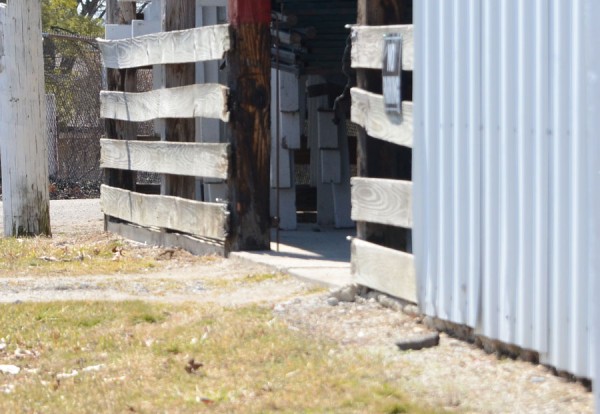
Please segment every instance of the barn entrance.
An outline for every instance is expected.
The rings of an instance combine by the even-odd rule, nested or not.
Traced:
[[[307,223],[318,229],[337,228],[353,228],[354,224],[350,217],[350,177],[356,173],[356,128],[349,122],[350,88],[355,81],[350,65],[349,31],[344,25],[356,22],[356,1],[338,1],[328,6],[325,1],[318,4],[285,0],[272,2],[272,28],[273,36],[271,85],[272,89],[272,149],[271,166],[272,216],[279,218],[279,229],[294,230]],[[342,67],[344,59],[346,67]]]

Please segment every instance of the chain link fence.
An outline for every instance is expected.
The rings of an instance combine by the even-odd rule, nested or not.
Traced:
[[[47,103],[49,170],[51,185],[51,193],[61,193],[61,198],[80,198],[97,196],[102,178],[102,172],[99,165],[100,153],[100,139],[104,133],[104,122],[99,116],[99,97],[103,82],[103,72],[100,54],[95,40],[63,32],[44,33],[44,60]]]

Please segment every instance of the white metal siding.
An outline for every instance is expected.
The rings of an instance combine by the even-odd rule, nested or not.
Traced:
[[[540,352],[544,361],[580,376],[591,377],[591,235],[590,217],[599,211],[591,208],[591,187],[590,142],[587,132],[586,56],[584,0],[506,0],[502,1],[448,0],[443,2],[415,1],[415,92],[414,195],[414,245],[421,307],[427,314],[476,328],[479,334]]]
[[[598,39],[600,39],[600,2],[593,0],[586,0],[585,14],[588,30],[586,38],[586,54],[588,58],[588,65],[587,80],[588,100],[587,115],[589,140],[588,157],[588,191],[590,196],[589,203],[590,212],[600,211],[600,83],[600,53],[598,53]],[[594,214],[590,216],[589,226],[591,234],[589,241],[590,245],[589,266],[593,275],[590,290],[590,302],[594,303],[595,309],[591,313],[593,321],[593,336],[594,350],[598,352],[598,345],[600,341],[600,302],[594,293],[600,290],[600,214]],[[593,351],[591,364],[594,368],[593,373],[594,378],[600,378],[600,359]],[[600,387],[594,384],[594,389],[596,400],[596,411],[600,411]]]

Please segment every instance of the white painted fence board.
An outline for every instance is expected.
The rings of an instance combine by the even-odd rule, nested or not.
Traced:
[[[408,147],[412,147],[413,143],[413,102],[402,101],[402,115],[393,122],[386,114],[384,109],[383,96],[365,91],[358,88],[351,88],[351,94],[352,98],[351,117],[351,121],[365,128],[369,136],[399,145]]]
[[[225,240],[228,228],[229,213],[226,204],[199,202],[171,196],[145,195],[117,188],[101,185],[101,204],[104,214],[146,227],[155,227],[166,228],[194,235],[221,240]]]
[[[301,129],[303,120],[301,119],[300,112],[296,111],[294,112],[280,112],[280,116],[282,144],[286,149],[299,149],[301,146]]]
[[[317,118],[318,116],[318,131],[319,149],[337,149],[339,146],[338,131],[338,127],[333,121],[334,115],[333,111],[318,111]]]
[[[295,74],[283,71],[280,71],[280,111],[299,111],[299,82],[298,78]],[[277,71],[273,70],[272,73],[276,75]]]
[[[351,247],[352,255],[351,254],[352,274],[355,282],[360,284],[408,301],[417,303],[416,275],[413,255],[357,239],[353,239]]]
[[[122,69],[160,64],[176,64],[221,59],[226,51],[230,48],[229,25],[215,25],[204,27],[178,31],[164,32],[120,40],[108,40],[98,39],[98,44],[101,50],[105,67]]]
[[[228,171],[229,151],[229,144],[216,144],[172,142],[145,142],[105,139],[101,139],[101,167],[159,173],[226,179]]]
[[[280,206],[279,211],[279,229],[284,230],[297,230],[296,188],[279,189],[279,202]],[[277,216],[277,198],[276,189],[271,189],[271,197],[270,201],[271,207],[271,216],[273,217]]]
[[[105,24],[105,38],[109,40],[116,40],[127,39],[132,36],[132,29],[130,25],[110,24]]]
[[[279,188],[288,188],[292,187],[293,181],[293,165],[292,154],[290,150],[283,148],[279,148]],[[276,175],[277,167],[276,150],[277,146],[274,140],[272,142],[273,145],[271,153],[271,188],[277,188],[277,179]]]
[[[342,163],[340,152],[339,150],[329,150],[321,150],[321,158],[320,156],[321,164],[321,179],[322,183],[331,184],[329,183],[339,184],[341,181],[341,161]]]
[[[161,27],[161,22],[157,20],[158,21],[146,20],[133,20],[131,23],[131,33],[132,37],[144,36],[161,32],[162,28]]]
[[[397,180],[353,177],[351,181],[352,187],[352,219],[356,221],[362,221],[402,227],[408,228],[412,228],[413,221],[412,208],[412,182],[408,181]]]
[[[402,66],[403,70],[412,71],[414,66],[414,50],[413,25],[396,25],[394,26],[353,26],[352,29],[353,42],[351,55],[352,67],[357,68],[382,69],[384,34],[394,34],[399,33],[403,35]]]
[[[228,87],[216,84],[197,84],[187,86],[157,90],[140,93],[102,91],[100,95],[101,105],[101,117],[128,121],[141,122],[166,118],[184,118],[203,117],[220,119],[226,122],[230,119],[227,105]]]

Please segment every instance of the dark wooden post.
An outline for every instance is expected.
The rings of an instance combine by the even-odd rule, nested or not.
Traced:
[[[375,139],[369,138],[363,128],[359,128],[357,140],[357,172],[359,176],[364,177],[380,178],[411,179],[412,159],[412,151],[408,148]],[[358,0],[358,25],[381,25],[412,24],[412,0]],[[357,86],[364,90],[376,93],[382,93],[382,78],[381,71],[367,70],[357,70]],[[381,234],[374,236],[375,233],[380,233],[381,226],[358,221],[357,226],[357,235],[360,239],[373,241],[373,237],[381,239]],[[412,79],[407,82],[403,79],[403,95],[409,90]],[[405,244],[405,235],[401,235],[399,244]],[[391,244],[399,243],[393,240]],[[403,99],[409,98],[404,95]]]
[[[229,0],[228,8],[233,47],[228,56],[229,73],[228,84],[231,90],[231,139],[233,158],[230,185],[230,201],[232,209],[230,235],[228,245],[228,250],[258,250],[270,248],[270,208],[269,203],[270,185],[269,181],[270,173],[270,40],[271,0]]]
[[[162,16],[163,32],[190,29],[196,27],[195,17],[196,13],[196,2],[189,0],[167,0],[162,2]],[[187,63],[188,64],[165,65],[164,86],[168,88],[190,85],[195,84],[195,63]],[[169,141],[190,142],[195,142],[195,119],[166,119],[165,124],[165,140]],[[195,199],[195,178],[186,176],[165,175],[163,194],[191,199]]]
[[[116,91],[135,92],[137,89],[136,74],[136,69],[107,69],[107,89],[110,91]],[[120,2],[116,0],[107,0],[107,24],[130,24],[136,15],[136,2]],[[117,120],[107,119],[105,123],[107,138],[115,139],[134,140],[137,136],[137,128],[135,123]],[[131,190],[135,189],[136,176],[133,171],[119,170],[107,170],[105,173],[105,183],[110,186]]]

